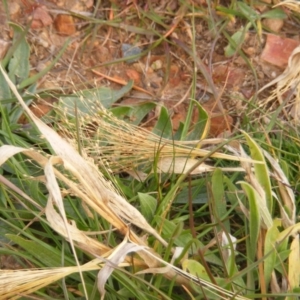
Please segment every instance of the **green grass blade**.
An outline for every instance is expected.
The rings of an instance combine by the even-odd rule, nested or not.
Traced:
[[[159,117],[157,122],[153,130],[153,133],[157,134],[159,136],[166,138],[172,138],[172,134],[173,132],[171,119],[168,111],[166,107],[162,106],[161,108]]]
[[[227,215],[227,210],[226,208],[227,204],[225,198],[224,186],[223,177],[223,172],[219,169],[218,168],[213,172],[212,179],[212,184],[213,212],[216,219],[216,222],[221,223],[222,223],[222,226],[218,225],[218,230],[220,231],[225,229],[229,234],[230,231],[230,225],[229,220],[224,220],[224,219]]]
[[[249,226],[250,234],[249,239],[250,250],[248,254],[249,258],[249,259],[252,263],[255,259],[256,250],[261,224],[261,218],[260,211],[258,206],[259,204],[257,200],[260,197],[257,192],[251,185],[246,182],[241,181],[237,183],[241,185],[243,189],[246,194],[249,201]]]
[[[253,160],[263,162],[261,163],[254,163],[255,175],[255,176],[262,187],[266,195],[266,201],[267,207],[270,213],[271,214],[272,214],[273,208],[273,200],[271,186],[270,178],[266,162],[263,153],[261,149],[258,145],[250,136],[250,135],[243,131],[243,133],[247,141],[251,153],[251,157]]]
[[[23,80],[18,86],[19,89],[22,89],[36,82],[46,74],[58,61],[67,48],[69,44],[70,40],[68,38],[59,52],[55,58],[47,67],[37,74]]]

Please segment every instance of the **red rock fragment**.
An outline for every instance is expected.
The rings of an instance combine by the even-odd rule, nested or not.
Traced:
[[[32,21],[31,26],[32,29],[36,29],[51,25],[53,22],[52,18],[49,14],[46,7],[42,6],[38,6],[34,11],[33,13],[33,17]]]
[[[241,68],[235,67],[235,68],[220,64],[220,65],[215,66],[213,69],[213,77],[215,84],[225,85],[226,83],[226,87],[235,89],[239,89],[242,85],[243,82],[245,78],[246,72]]]
[[[76,31],[76,30],[73,17],[69,15],[59,14],[55,19],[54,24],[55,28],[59,34],[69,36],[73,35]]]
[[[269,63],[282,69],[285,69],[288,63],[288,60],[291,54],[296,47],[299,46],[299,42],[295,40],[289,38],[285,38],[271,34],[268,34],[266,44],[261,55],[261,59],[264,61]]]
[[[213,113],[210,119],[210,130],[209,132],[212,137],[217,137],[221,135],[221,134],[229,131],[230,132],[233,125],[233,119],[231,116],[227,115],[223,116],[224,115],[215,115],[214,117]]]
[[[140,85],[141,83],[141,79],[140,72],[139,74],[136,70],[132,69],[126,69],[126,71],[125,72],[129,79],[132,79],[136,85]]]

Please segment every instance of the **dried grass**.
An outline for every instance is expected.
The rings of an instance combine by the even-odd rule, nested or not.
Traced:
[[[75,246],[105,262],[117,249],[112,249],[89,237],[87,233],[78,229],[75,224],[70,224],[66,216],[63,198],[60,188],[59,182],[63,183],[75,196],[81,199],[84,204],[108,222],[133,243],[147,250],[138,252],[139,258],[134,259],[135,265],[145,265],[150,269],[159,268],[164,262],[154,250],[149,247],[146,241],[129,228],[128,223],[133,224],[150,233],[165,246],[169,245],[147,222],[140,212],[119,195],[111,183],[107,181],[99,170],[93,163],[86,160],[68,143],[52,129],[35,116],[28,108],[7,75],[1,68],[3,74],[13,92],[24,109],[51,146],[56,155],[49,156],[34,150],[11,146],[1,146],[0,151],[1,164],[18,153],[22,153],[37,162],[44,170],[49,195],[45,211],[47,220],[52,228],[70,243],[77,265],[73,268],[54,268],[50,270],[22,270],[16,271],[0,270],[0,299],[17,298],[33,292],[74,272],[79,272],[85,290],[82,272],[99,267],[95,261],[82,266],[78,262]],[[170,141],[164,140],[141,129],[131,127],[122,122],[118,122],[118,127],[111,122],[115,120],[107,113],[99,118],[106,121],[102,123],[107,140],[111,140],[119,146],[127,142],[126,151],[133,153],[135,147],[139,146],[138,151],[144,151],[147,158],[153,157],[153,152],[159,147],[161,152],[165,155],[174,155],[174,144]],[[177,284],[184,285],[186,289],[191,289],[190,283],[191,279],[196,284],[203,284],[206,288],[232,295],[234,294],[226,291],[204,280],[200,280],[175,267],[171,266],[163,275],[171,280],[175,279]],[[191,154],[191,149],[184,144],[179,142],[176,148],[181,155]],[[219,153],[213,155],[216,157],[240,160],[235,157]],[[191,155],[207,154],[208,150],[194,150]],[[117,130],[121,124],[125,137]],[[109,160],[113,160],[116,156],[114,149]],[[244,298],[236,296],[236,300]],[[86,290],[84,296],[88,299]],[[122,157],[124,153],[117,153]],[[149,150],[149,145],[154,147]],[[101,149],[101,143],[97,149]]]

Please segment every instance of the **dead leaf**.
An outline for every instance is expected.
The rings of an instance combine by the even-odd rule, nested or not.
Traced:
[[[116,268],[117,268],[120,263],[124,262],[125,258],[129,253],[133,252],[137,252],[146,249],[146,247],[145,246],[141,246],[133,243],[128,242],[128,238],[126,236],[125,238],[120,245],[118,245],[112,253],[106,260],[105,258],[105,264],[103,268],[99,271],[97,278],[97,283],[98,289],[101,294],[101,299],[104,299],[105,293],[105,289],[104,287],[108,279],[114,270]],[[101,260],[103,259],[99,257],[97,257]]]
[[[288,275],[289,289],[291,292],[294,288],[298,288],[300,283],[300,246],[299,248],[300,243],[299,238],[299,234],[296,234],[293,238],[293,240],[290,247],[290,252],[288,261],[289,267]]]
[[[283,98],[286,92],[294,91],[293,92],[294,97],[293,101],[293,105],[289,114],[284,107],[283,111],[288,121],[292,116],[292,118],[296,124],[300,122],[300,87],[298,83],[299,81],[300,67],[299,69],[300,55],[300,46],[294,49],[294,50],[290,56],[288,61],[288,65],[284,72],[272,81],[267,84],[257,92],[260,93],[267,88],[275,84],[277,84],[276,88],[272,92],[270,96],[264,100],[265,105],[266,104],[276,99],[281,105],[284,100]]]
[[[166,173],[185,174],[193,167],[200,162],[198,161],[200,160],[184,157],[164,157],[159,159],[157,166],[157,171],[159,172]],[[189,174],[193,175],[198,174],[202,174],[207,172],[211,172],[216,168],[213,166],[209,165],[205,163],[202,163],[194,169]],[[222,168],[223,171],[231,172],[241,171],[245,171],[241,168]]]
[[[279,164],[267,151],[263,151],[264,155],[269,161],[275,173],[275,176],[277,180],[281,197],[281,201],[276,197],[281,213],[282,223],[284,228],[294,225],[296,221],[296,204],[295,195],[293,191],[290,186],[290,184]]]

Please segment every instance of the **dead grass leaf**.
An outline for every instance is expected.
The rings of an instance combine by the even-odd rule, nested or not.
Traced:
[[[145,246],[140,246],[136,244],[128,242],[128,236],[126,236],[122,243],[117,246],[111,254],[105,261],[104,267],[99,271],[97,278],[97,283],[98,289],[101,294],[101,300],[104,299],[105,293],[105,289],[104,287],[108,279],[114,270],[116,268],[123,262],[125,258],[129,253],[134,252],[140,251],[145,249]]]
[[[293,99],[289,114],[286,107],[282,109],[287,120],[291,119],[297,124],[299,124],[300,118],[300,86],[299,82],[300,74],[300,45],[292,52],[288,62],[288,66],[282,74],[272,81],[263,87],[258,93],[260,93],[267,88],[273,85],[277,85],[275,89],[273,89],[272,94],[268,98],[263,101],[263,105],[265,105],[272,101],[277,100],[281,104],[285,101],[283,96],[289,93],[293,92]]]
[[[300,3],[298,1],[292,0],[286,0],[282,1],[279,1],[281,2],[273,6],[275,7],[282,6],[287,8],[291,10],[296,12],[300,12]]]

